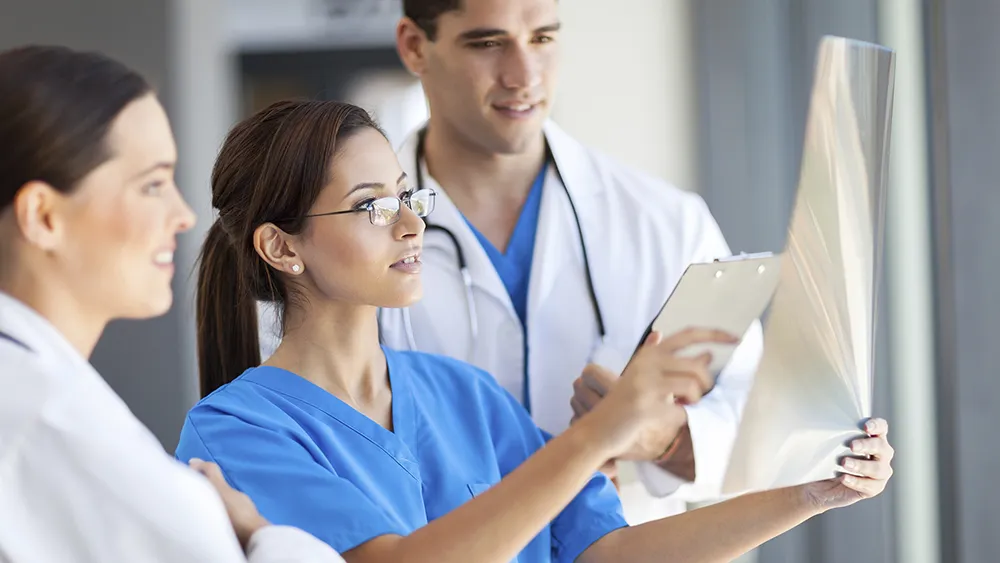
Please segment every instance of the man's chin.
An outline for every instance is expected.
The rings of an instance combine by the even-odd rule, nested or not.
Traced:
[[[494,153],[508,155],[519,155],[531,152],[537,148],[542,138],[543,131],[541,122],[529,124],[521,124],[517,127],[507,127],[499,128],[493,133],[494,140],[491,148]]]

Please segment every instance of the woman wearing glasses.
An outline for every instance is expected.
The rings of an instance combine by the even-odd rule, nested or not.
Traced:
[[[659,430],[687,402],[697,401],[710,383],[703,359],[680,359],[673,352],[694,342],[729,341],[731,336],[695,329],[664,339],[655,334],[644,344],[609,395],[561,436],[550,437],[538,429],[523,408],[488,375],[469,365],[437,355],[387,350],[378,344],[377,307],[405,307],[421,297],[420,255],[425,215],[432,211],[436,195],[428,190],[412,191],[388,142],[362,109],[335,102],[279,102],[236,126],[225,141],[212,176],[213,204],[220,213],[205,242],[199,275],[198,331],[203,400],[188,414],[176,455],[183,460],[195,457],[216,461],[231,484],[251,497],[268,520],[302,527],[329,543],[350,562],[415,561],[727,561],[816,514],[879,494],[888,480],[892,450],[884,438],[885,421],[873,420],[857,450],[873,457],[856,460],[856,476],[750,495],[684,515],[627,528],[614,487],[597,469],[630,447],[646,430]],[[271,301],[283,309],[283,341],[264,365],[259,365],[255,301]]]

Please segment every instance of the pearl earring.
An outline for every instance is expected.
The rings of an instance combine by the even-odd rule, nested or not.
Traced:
[[[299,264],[296,264],[292,265],[292,271],[296,273],[298,273],[299,272],[301,268]]]

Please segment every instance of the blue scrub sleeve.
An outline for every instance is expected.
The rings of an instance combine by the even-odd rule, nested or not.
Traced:
[[[596,472],[584,488],[551,523],[552,551],[552,562],[570,563],[576,560],[587,548],[610,532],[627,526],[620,500],[616,490],[609,478],[600,472]],[[502,475],[506,476],[552,439],[551,435],[540,429],[516,399],[486,375],[498,398],[498,408],[503,411],[501,415],[492,417],[495,423],[503,426],[493,429],[494,443]]]
[[[261,515],[273,524],[294,526],[305,530],[328,544],[341,554],[377,537],[388,534],[407,535],[406,528],[381,509],[354,485],[316,462],[306,449],[288,435],[253,425],[232,415],[217,412],[196,419],[196,409],[187,419],[182,431],[176,457],[185,462],[194,457],[217,463],[232,487],[247,494],[256,505]]]
[[[610,479],[602,473],[596,472],[581,491],[555,519],[551,525],[551,530],[553,549],[553,561],[570,563],[574,561],[595,542],[611,532],[627,526],[619,496],[616,489]],[[544,431],[538,430],[547,442],[553,437]]]

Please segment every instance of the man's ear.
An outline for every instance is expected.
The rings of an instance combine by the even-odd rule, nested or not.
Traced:
[[[424,31],[411,18],[403,17],[397,25],[396,32],[396,44],[397,52],[402,62],[409,72],[418,77],[425,72],[427,64],[427,47],[431,42]]]
[[[297,275],[303,273],[305,266],[300,255],[296,252],[295,243],[292,236],[283,231],[272,223],[264,223],[255,229],[253,239],[254,249],[263,260],[276,270],[292,275]]]
[[[45,182],[33,181],[27,183],[18,190],[12,204],[18,230],[28,242],[44,250],[51,250],[59,244],[66,231],[64,215],[66,196]]]

